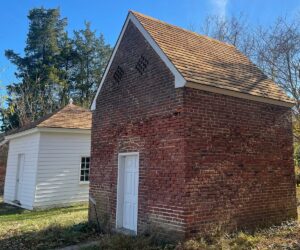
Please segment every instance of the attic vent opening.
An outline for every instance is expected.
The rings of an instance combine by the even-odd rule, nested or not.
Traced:
[[[143,74],[147,67],[149,63],[149,61],[145,58],[146,57],[142,55],[139,59],[136,65],[136,67],[135,67],[140,74],[141,75]]]
[[[120,82],[124,74],[124,70],[119,66],[118,66],[113,76],[114,80],[118,83]]]

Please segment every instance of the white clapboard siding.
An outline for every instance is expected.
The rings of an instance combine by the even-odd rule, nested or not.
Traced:
[[[6,176],[5,180],[4,197],[4,201],[8,203],[12,203],[15,199],[17,171],[18,163],[18,155],[23,153],[25,157],[24,162],[24,167],[22,187],[20,191],[20,202],[23,207],[29,209],[33,209],[33,204],[35,192],[36,175],[38,158],[38,154],[40,134],[38,133],[39,132],[27,135],[17,138],[9,140],[9,150],[8,154]]]
[[[90,156],[90,134],[62,133],[46,132],[42,132],[40,140],[38,165],[36,191],[34,205],[35,208],[60,205],[77,202],[88,201],[89,185],[80,183],[80,165],[82,156]]]

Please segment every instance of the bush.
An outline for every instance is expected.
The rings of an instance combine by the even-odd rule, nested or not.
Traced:
[[[206,242],[202,239],[198,240],[194,239],[192,239],[182,243],[181,243],[177,246],[175,250],[201,250],[211,249]]]
[[[236,237],[232,239],[230,243],[229,242],[230,248],[232,250],[244,250],[253,249],[258,242],[259,241],[258,238],[251,235],[246,234],[242,232],[236,236]]]
[[[294,144],[294,156],[293,154],[295,166],[299,167],[300,165],[300,144]]]

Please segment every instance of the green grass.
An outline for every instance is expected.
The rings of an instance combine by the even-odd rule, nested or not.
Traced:
[[[30,211],[18,208],[5,204],[0,201],[0,249],[49,249],[57,247],[70,245],[89,240],[95,237],[96,235],[94,228],[87,224],[87,204],[83,205],[76,205],[69,207],[35,211]]]
[[[112,235],[97,235],[94,228],[88,224],[87,219],[88,212],[87,205],[76,205],[64,208],[55,208],[46,210],[34,211],[30,211],[18,208],[2,203],[0,198],[0,249],[50,249],[96,240],[100,241],[97,246],[87,246],[80,248],[83,250],[97,250],[95,249],[116,250],[122,249],[131,250],[137,250],[141,249],[150,250],[196,250],[200,249],[207,250],[222,250],[275,249],[300,249],[300,228],[299,223],[293,222],[288,222],[284,223],[280,226],[272,227],[252,233],[240,232],[231,235],[223,234],[207,239],[202,237],[195,238],[175,245],[167,245],[150,236],[144,236],[132,237],[118,234]],[[300,203],[300,186],[297,190],[298,205]]]

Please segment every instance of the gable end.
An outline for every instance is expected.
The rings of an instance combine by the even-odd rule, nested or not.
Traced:
[[[155,51],[170,70],[174,76],[175,80],[175,88],[185,87],[186,81],[179,71],[178,71],[174,65],[158,45],[138,20],[132,13],[133,12],[129,12],[129,13],[126,20],[124,24],[120,35],[118,39],[110,59],[104,73],[91,106],[91,110],[95,110],[96,108],[96,101],[105,80],[110,68],[121,41],[129,23],[130,20],[140,32],[153,49]]]

